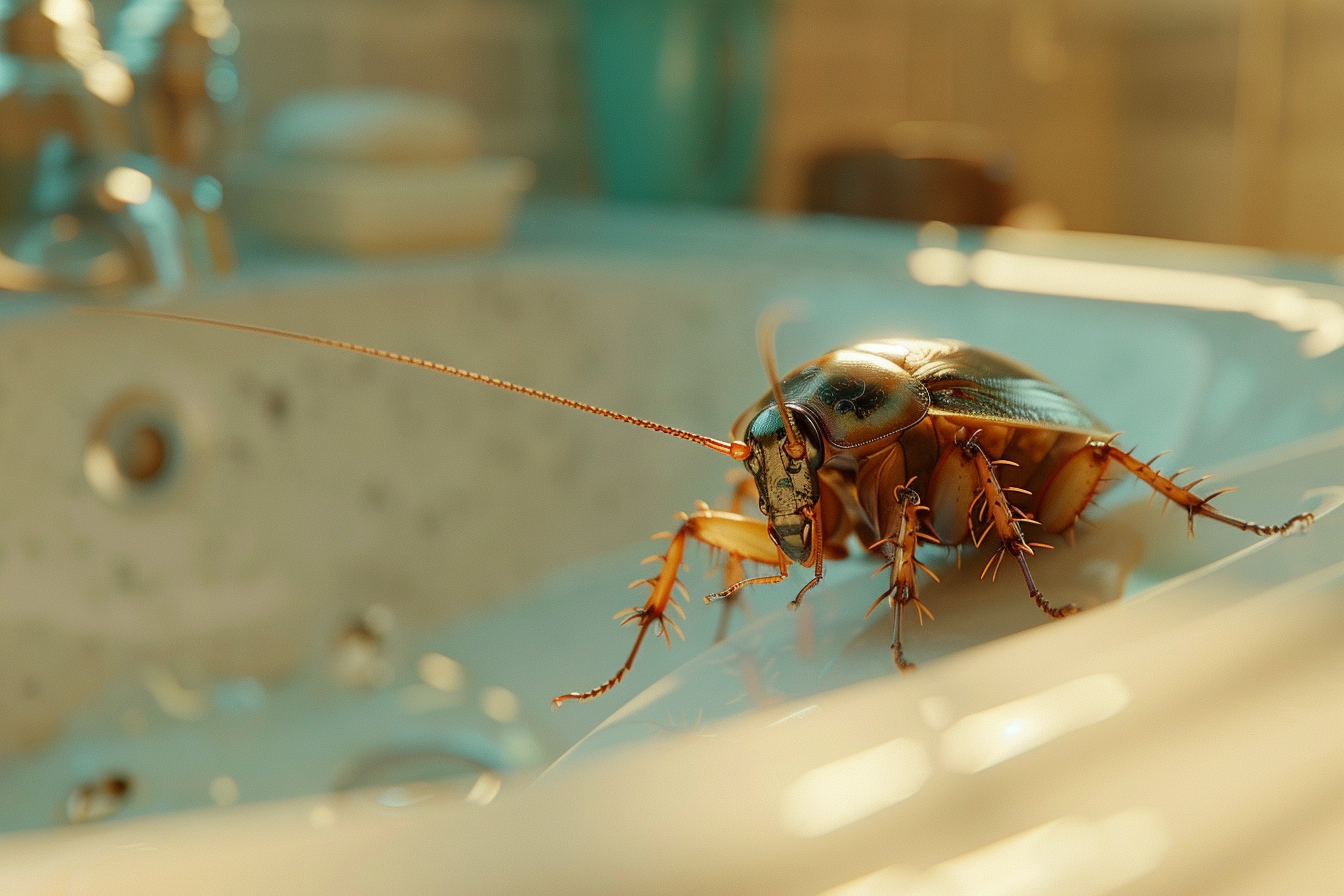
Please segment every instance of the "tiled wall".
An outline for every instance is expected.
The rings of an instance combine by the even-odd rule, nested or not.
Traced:
[[[949,2],[942,0],[796,0],[783,7],[779,25],[778,89],[763,192],[765,206],[780,209],[795,207],[800,199],[800,180],[812,155],[837,144],[882,143],[893,126],[902,121],[964,122],[981,126],[995,144],[1011,151],[1022,196],[1054,201],[1070,226],[1094,230],[1117,230],[1116,202],[1115,59],[1118,53],[1112,23],[1066,10],[1058,12],[1041,3]],[[1023,34],[1023,17],[1042,26],[1038,32]]]
[[[563,192],[587,190],[569,9],[564,0],[233,0],[228,3],[242,32],[240,64],[247,97],[242,140],[248,139],[284,96],[303,90],[365,86],[404,88],[454,97],[464,101],[482,122],[487,152],[525,154],[539,163],[543,188]]]
[[[1021,196],[1051,202],[1071,228],[1263,245],[1297,251],[1344,253],[1344,5],[1332,0],[778,0],[774,99],[759,200],[768,210],[791,210],[800,204],[802,174],[816,152],[839,145],[878,142],[901,121],[936,120],[976,124],[1014,157]],[[491,150],[529,154],[541,165],[541,190],[578,194],[592,189],[578,82],[572,6],[561,0],[230,0],[244,35],[241,65],[250,97],[245,134],[288,92],[322,86],[381,85],[413,88],[460,97],[481,116]]]

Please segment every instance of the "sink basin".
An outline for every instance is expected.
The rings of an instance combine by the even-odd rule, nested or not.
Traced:
[[[985,583],[947,556],[922,596],[939,618],[909,635],[917,674],[895,675],[887,648],[890,620],[862,618],[878,590],[865,557],[833,565],[800,614],[782,609],[802,580],[756,590],[728,640],[712,645],[718,610],[691,604],[686,643],[648,650],[612,695],[552,712],[549,698],[606,680],[628,653],[632,633],[611,623],[654,533],[697,500],[722,497],[732,462],[698,447],[505,393],[348,353],[204,327],[27,310],[0,328],[0,452],[14,474],[0,481],[0,757],[0,889],[7,893],[104,892],[593,892],[982,893],[1111,892],[1257,892],[1253,883],[1308,873],[1344,820],[1331,801],[1344,777],[1328,757],[1344,745],[1339,601],[1344,352],[1304,353],[1302,332],[1254,313],[916,282],[908,262],[929,232],[874,224],[537,206],[522,216],[517,247],[498,255],[357,266],[322,258],[280,259],[164,309],[305,332],[425,357],[717,437],[766,387],[754,349],[755,318],[775,302],[801,300],[808,316],[777,335],[786,368],[840,345],[893,334],[958,338],[1011,355],[1055,379],[1141,451],[1174,450],[1164,465],[1219,472],[1222,510],[1268,523],[1311,509],[1319,519],[1308,533],[1262,541],[1204,520],[1189,541],[1182,514],[1161,515],[1134,486],[1109,491],[1095,529],[1038,561],[1043,589],[1098,608],[1048,626],[1013,574]],[[1060,237],[1051,252],[1166,269],[1199,270],[1332,303],[1336,288],[1264,255],[1186,246]],[[683,579],[694,592],[710,566],[701,551]],[[956,237],[967,256],[997,237],[977,232]]]

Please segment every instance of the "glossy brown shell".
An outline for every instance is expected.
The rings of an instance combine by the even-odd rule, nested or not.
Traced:
[[[823,436],[831,448],[846,450],[893,438],[929,415],[953,416],[1013,426],[1027,426],[1104,438],[1113,432],[1064,390],[1032,369],[997,353],[951,340],[888,339],[838,349],[791,371],[780,381],[787,404],[808,410],[823,428]],[[774,400],[769,391],[733,423],[732,437],[740,440],[751,420]]]

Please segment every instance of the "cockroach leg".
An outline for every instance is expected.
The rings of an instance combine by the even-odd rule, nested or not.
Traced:
[[[797,610],[801,605],[803,597],[815,586],[820,583],[823,577],[821,570],[822,562],[820,557],[817,562],[816,571],[813,577],[800,590],[796,596],[787,606],[792,610]]]
[[[557,708],[569,700],[584,701],[598,697],[615,687],[632,667],[650,625],[658,617],[644,615],[643,609],[636,609],[634,615],[627,617],[622,624],[637,618],[641,618],[640,627],[634,645],[625,663],[612,678],[597,687],[585,692],[573,692],[555,697],[552,701],[552,707]]]
[[[916,569],[922,569],[937,582],[937,576],[926,566],[917,560],[915,554],[920,540],[933,541],[934,537],[920,531],[919,515],[929,510],[920,501],[919,495],[908,486],[895,488],[894,495],[898,502],[897,524],[894,533],[873,545],[873,549],[881,547],[888,562],[882,567],[891,569],[889,586],[870,607],[868,615],[885,599],[892,607],[894,618],[893,640],[891,647],[897,668],[903,671],[914,669],[914,665],[904,658],[902,642],[903,610],[907,604],[914,604],[920,623],[925,615],[932,619],[933,615],[917,596]]]
[[[733,487],[733,491],[729,499],[728,512],[740,515],[745,501],[750,497],[754,498],[758,496],[758,490],[754,479],[741,468],[735,468],[727,474],[725,478]]]
[[[956,444],[974,464],[984,499],[984,511],[988,519],[988,528],[992,528],[998,536],[1001,545],[997,555],[1000,562],[1004,553],[1011,555],[1018,562],[1031,597],[1037,606],[1054,619],[1076,614],[1080,608],[1072,604],[1056,607],[1050,604],[1036,585],[1030,571],[1026,557],[1034,553],[1033,546],[1023,535],[1020,524],[1025,518],[1021,510],[1010,504],[994,472],[994,466],[1005,463],[1001,461],[991,461],[973,434],[970,438],[958,438]]]
[[[742,588],[753,585],[764,584],[775,584],[787,578],[787,573],[779,573],[745,579],[737,582],[727,588],[709,595],[704,598],[705,603],[710,603],[731,598]]]
[[[777,582],[785,578],[788,559],[769,537],[767,523],[737,514],[710,510],[701,505],[695,513],[677,515],[683,522],[675,533],[661,533],[659,537],[671,537],[666,553],[647,558],[645,562],[661,562],[657,576],[633,582],[631,587],[647,584],[652,588],[645,604],[620,613],[622,625],[637,621],[640,627],[634,646],[625,663],[612,678],[592,690],[558,696],[551,702],[557,707],[567,700],[588,700],[605,693],[618,684],[630,669],[650,627],[657,624],[657,634],[670,643],[669,629],[681,635],[677,622],[666,615],[669,608],[685,616],[675,599],[675,592],[686,593],[678,578],[688,538],[725,553],[729,564],[736,562],[739,571],[743,560],[778,566],[778,574],[739,580],[706,600],[729,596],[746,585]]]
[[[1209,477],[1198,478],[1186,486],[1175,484],[1174,478],[1163,475],[1149,464],[1141,462],[1130,452],[1125,452],[1108,443],[1093,442],[1081,451],[1092,451],[1097,458],[1118,463],[1169,501],[1185,508],[1188,516],[1189,529],[1192,536],[1195,516],[1203,516],[1260,536],[1284,534],[1309,527],[1314,521],[1314,515],[1310,513],[1298,514],[1278,525],[1265,525],[1239,519],[1222,513],[1211,506],[1211,500],[1232,490],[1223,489],[1204,497],[1196,496],[1191,489]]]
[[[723,599],[723,607],[714,639],[716,644],[726,639],[734,612],[739,610],[745,615],[749,614],[745,596],[737,592],[738,583],[744,582],[747,578],[741,557],[731,553],[724,554],[722,574],[723,590],[731,592]],[[729,513],[741,515],[743,506],[748,498],[756,499],[758,492],[754,479],[739,467],[727,473],[726,479],[734,487],[726,508]]]
[[[822,580],[824,573],[824,554],[825,536],[822,515],[814,508],[805,508],[801,510],[812,522],[812,556],[814,572],[813,578],[803,586],[796,596],[788,605],[791,610],[796,610],[801,604],[803,597]]]
[[[1210,496],[1197,506],[1187,508],[1192,533],[1194,516],[1201,515],[1252,533],[1261,536],[1280,534],[1286,534],[1297,529],[1307,529],[1314,521],[1314,514],[1310,513],[1297,514],[1280,524],[1267,526],[1234,518],[1224,514],[1209,506],[1207,502],[1217,495],[1231,490],[1225,489]]]

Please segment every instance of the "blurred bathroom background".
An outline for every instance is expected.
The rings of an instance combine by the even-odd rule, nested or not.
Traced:
[[[592,20],[631,18],[630,8],[643,6],[645,23],[625,21],[621,41],[655,28],[647,53],[667,52],[665,63],[713,70],[684,76],[759,81],[756,95],[692,99],[729,106],[708,127],[728,128],[733,119],[763,115],[758,135],[747,135],[746,203],[770,212],[845,210],[845,200],[827,194],[827,178],[848,178],[868,193],[882,177],[914,177],[925,191],[938,172],[884,173],[882,154],[968,160],[1009,191],[977,214],[1023,226],[1143,235],[1265,247],[1295,253],[1335,254],[1344,251],[1344,53],[1344,7],[1314,0],[1125,0],[794,0],[621,4],[552,0],[233,0],[227,7],[237,30],[212,41],[234,67],[235,81],[217,78],[211,90],[231,108],[222,144],[233,151],[254,147],[265,123],[287,97],[311,91],[387,88],[458,100],[475,118],[486,155],[527,157],[536,165],[535,195],[591,197],[602,193],[603,143],[590,125],[601,120],[600,83],[631,78],[613,59],[591,61],[603,52]],[[730,36],[718,45],[688,46],[670,21],[680,14],[711,18],[733,9],[758,19],[760,45],[745,52]],[[136,26],[146,30],[181,3],[141,0],[128,4],[97,0],[96,20],[108,46],[126,55]]]
[[[780,0],[775,4],[767,118],[754,203],[772,212],[804,209],[808,168],[819,155],[837,149],[885,145],[906,122],[953,122],[977,127],[993,151],[1006,151],[1019,197],[1042,202],[1036,220],[1076,229],[1261,246],[1293,252],[1340,253],[1344,241],[1344,7],[1314,0],[1098,0]],[[524,155],[538,163],[537,192],[588,196],[597,190],[581,80],[578,14],[567,0],[237,0],[229,5],[244,36],[238,60],[248,104],[237,138],[246,141],[283,98],[297,91],[361,86],[396,87],[459,98],[479,117],[489,151]]]

